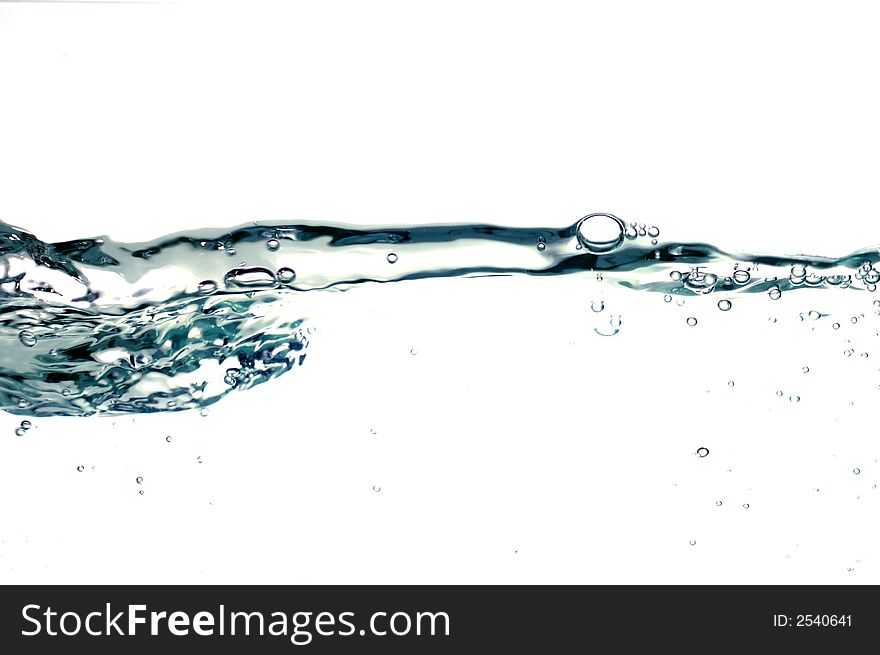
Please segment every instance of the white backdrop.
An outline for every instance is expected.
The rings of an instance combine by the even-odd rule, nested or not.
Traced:
[[[629,304],[623,346],[588,338],[590,290],[566,280],[454,280],[362,290],[339,322],[326,321],[303,370],[223,401],[209,415],[37,420],[25,439],[12,435],[19,418],[0,415],[0,582],[877,582],[877,448],[871,443],[873,366],[837,374],[838,354],[764,335],[766,307],[759,307],[760,327],[723,339],[723,326],[698,345],[683,335],[681,315],[663,322]],[[763,2],[360,2],[0,3],[0,218],[52,241],[100,234],[136,241],[186,229],[267,220],[400,224],[466,221],[560,227],[596,210],[661,226],[662,237],[761,252],[841,255],[877,241],[880,123],[876,79],[878,11],[869,2]],[[769,406],[786,360],[797,370],[805,357],[826,376],[813,404],[807,391],[798,413]],[[755,395],[721,396],[733,375]],[[807,308],[794,302],[774,308],[783,323]],[[692,452],[711,442],[709,458],[697,460]]]

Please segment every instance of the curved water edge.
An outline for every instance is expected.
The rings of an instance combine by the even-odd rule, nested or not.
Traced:
[[[232,229],[207,229],[172,235],[144,243],[121,243],[105,237],[46,243],[27,231],[0,223],[0,409],[29,416],[137,413],[203,408],[234,390],[261,384],[303,364],[312,330],[312,317],[302,315],[302,294],[349,290],[360,285],[442,277],[592,275],[613,286],[674,296],[724,295],[718,306],[725,312],[734,294],[764,294],[771,300],[798,289],[877,290],[880,254],[873,246],[840,258],[729,253],[707,243],[662,243],[658,227],[624,221],[610,214],[590,214],[567,228],[513,228],[478,224],[382,228],[296,224],[254,223]]]

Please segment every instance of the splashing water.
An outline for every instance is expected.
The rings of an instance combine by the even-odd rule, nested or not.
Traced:
[[[667,302],[720,293],[717,309],[734,316],[732,296],[759,294],[774,300],[794,290],[814,288],[873,292],[880,278],[877,249],[864,250],[842,258],[732,254],[703,243],[655,243],[660,229],[622,221],[611,214],[591,214],[566,229],[509,228],[486,225],[464,225],[363,229],[338,226],[254,224],[230,230],[203,230],[135,244],[117,243],[106,237],[47,244],[24,230],[0,224],[0,409],[29,416],[172,411],[207,407],[235,389],[246,389],[276,377],[303,364],[314,327],[302,301],[311,295],[352,289],[360,285],[439,277],[552,276],[583,274],[621,289],[659,294]],[[594,330],[604,337],[618,334],[622,317],[612,314],[607,327]],[[599,299],[590,306],[599,316],[606,305]],[[689,317],[686,324],[699,330],[697,318]]]

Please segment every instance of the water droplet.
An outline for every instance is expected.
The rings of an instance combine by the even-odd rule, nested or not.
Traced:
[[[377,493],[381,491],[381,486],[377,485],[373,485],[372,490]]]
[[[172,440],[172,436],[166,436],[165,440],[167,441],[165,442],[171,442]]]
[[[858,322],[859,318],[855,316],[851,317],[851,322],[852,324],[856,324]]]
[[[36,345],[37,340],[34,334],[28,330],[22,330],[19,334],[19,340],[24,346],[28,347],[32,347]]]
[[[804,366],[802,369],[803,373],[808,373],[810,370],[808,366]]]
[[[672,301],[672,296],[667,294],[668,295],[664,295],[663,300],[668,303]]]
[[[605,307],[604,301],[592,301],[591,306],[592,311],[598,313],[603,311]]]
[[[749,271],[741,269],[737,269],[734,273],[733,277],[734,281],[739,284],[743,284],[747,283],[750,279],[750,275]]]
[[[693,326],[697,325],[698,321],[695,317],[689,317],[686,322],[689,326]]]
[[[680,271],[674,270],[669,273],[670,278],[677,281],[682,279],[682,274]]]
[[[783,395],[783,391],[779,390],[776,393],[776,394],[778,397],[782,397]]]
[[[33,426],[32,425],[31,421],[27,420],[22,420],[20,424],[20,427],[26,430],[31,428]]]
[[[198,288],[199,293],[206,295],[214,293],[217,289],[218,286],[216,282],[212,280],[206,280],[199,283]]]
[[[539,242],[536,247],[538,251],[544,251],[546,247],[546,244],[543,242]]]
[[[136,483],[138,484],[142,484],[143,480],[143,478],[139,476],[137,477],[136,478]]]
[[[735,382],[732,380],[731,379],[728,383],[729,388],[730,387],[734,387],[735,386]]]
[[[691,539],[689,542],[690,545],[693,546],[696,544],[696,540]]]
[[[84,470],[84,466],[80,465],[79,467],[78,465],[76,470],[79,472],[83,472]]]
[[[15,432],[16,436],[24,436],[27,430],[25,428],[19,427],[20,428],[16,428]]]
[[[860,356],[864,359],[868,358],[869,354],[867,352],[863,352]]]
[[[853,470],[853,474],[858,475],[860,474],[860,469],[858,468],[854,468]]]
[[[270,251],[277,251],[280,247],[280,242],[276,239],[269,239],[266,243],[267,249]]]
[[[732,307],[732,305],[731,301],[727,300],[722,300],[718,302],[718,308],[722,311],[729,311]]]
[[[28,407],[29,405],[28,401],[25,399],[19,399],[17,404],[19,408],[23,409]]]
[[[280,283],[284,284],[288,284],[294,280],[296,276],[296,274],[294,270],[288,267],[283,267],[278,270],[276,274],[276,278]]]
[[[144,495],[144,490],[139,490],[139,495]]]
[[[820,312],[819,312],[815,310],[812,310],[808,312],[808,314],[809,318],[813,320],[818,320],[821,316]]]
[[[580,220],[576,229],[578,240],[584,248],[594,253],[606,253],[618,248],[624,241],[626,229],[623,221],[613,215],[599,213],[589,215]]]
[[[781,296],[781,291],[778,287],[774,287],[769,290],[769,297],[773,300],[778,300]]]
[[[715,502],[716,506],[722,506],[723,502],[719,500]]]
[[[625,238],[630,240],[635,239],[637,238],[638,234],[635,228],[630,226],[626,228],[625,233]]]
[[[410,350],[410,354],[414,356],[415,355],[417,354],[417,350],[414,348]]]
[[[651,226],[647,231],[648,236],[655,238],[659,236],[660,232],[659,228],[655,226]]]
[[[389,253],[386,258],[387,262],[392,264],[396,263],[398,261],[398,257],[397,254],[393,253]]]
[[[744,503],[746,504],[743,504],[743,508],[746,509],[748,509],[750,507],[748,503]]]
[[[700,447],[696,452],[697,456],[701,458],[702,458],[706,457],[709,453],[708,449],[704,447]]]
[[[840,324],[835,322],[832,326],[832,328],[836,330],[840,328]]]

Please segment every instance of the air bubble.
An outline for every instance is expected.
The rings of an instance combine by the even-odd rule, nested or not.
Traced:
[[[682,274],[680,271],[674,270],[669,273],[670,278],[677,281],[682,279]]]
[[[693,546],[696,544],[696,540],[691,539],[689,542],[690,545]]]
[[[716,501],[716,506],[722,506],[722,501],[718,500],[720,501]]]
[[[734,387],[735,386],[735,382],[732,380],[728,382],[728,386],[730,387]]]
[[[748,503],[744,503],[746,504],[743,504],[743,508],[745,509],[749,509],[750,505]]]
[[[599,313],[603,311],[605,307],[604,301],[593,301],[591,304],[591,308],[593,312]]]
[[[26,430],[31,428],[33,426],[32,425],[31,421],[27,420],[22,420],[20,424],[20,427]]]
[[[385,259],[389,262],[387,263],[393,264],[397,262],[398,258],[397,254],[393,253],[389,253]]]
[[[779,390],[776,393],[776,394],[778,397],[782,397],[783,395],[783,391]]]
[[[199,283],[198,288],[198,292],[204,295],[208,295],[213,293],[217,290],[218,286],[216,282],[212,280],[206,280]]]
[[[544,251],[546,248],[546,244],[543,242],[539,242],[536,247],[538,251]]]
[[[667,294],[668,295],[664,295],[663,298],[664,302],[668,303],[672,301],[672,296]]]
[[[840,328],[840,324],[836,322],[832,325],[832,328],[836,330]]]
[[[854,468],[853,470],[853,474],[858,475],[860,474],[860,469],[858,468]]]
[[[689,317],[686,322],[689,326],[693,326],[697,325],[698,321],[695,317]]]
[[[136,483],[138,484],[142,484],[143,480],[143,478],[139,476],[137,477],[136,478]]]
[[[32,347],[36,345],[37,339],[31,331],[27,330],[22,330],[19,334],[19,340],[21,344],[27,347]]]
[[[790,402],[796,403],[800,402],[801,399],[799,395],[791,395],[789,398]]]
[[[701,458],[705,458],[709,453],[708,449],[704,447],[700,447],[696,452],[697,456]]]
[[[819,312],[815,310],[810,310],[808,313],[808,317],[813,320],[818,320],[821,316],[820,312]]]
[[[655,238],[659,236],[660,232],[659,228],[655,226],[651,226],[647,231],[648,236],[652,237],[650,238]]]
[[[778,300],[781,296],[781,291],[778,287],[774,287],[769,290],[769,297],[773,300]]]
[[[76,470],[79,472],[83,472],[84,470],[84,466],[80,465],[78,465]]]
[[[618,248],[623,243],[626,231],[623,221],[613,215],[599,213],[586,216],[578,223],[576,230],[578,240],[584,248],[594,253],[606,253]]]
[[[172,436],[166,436],[165,440],[170,443],[172,440]]]
[[[16,428],[15,433],[16,436],[24,436],[27,431],[25,428],[19,427],[20,428]]]
[[[739,269],[734,272],[733,280],[739,284],[743,284],[747,283],[750,279],[750,274],[747,270]]]
[[[276,239],[271,239],[266,242],[266,246],[269,251],[277,251],[280,247],[280,242]]]
[[[373,485],[372,490],[377,493],[381,491],[381,486],[377,485]]]
[[[869,355],[867,352],[862,352],[860,356],[861,358],[866,359],[870,356]]]
[[[731,301],[725,299],[718,302],[718,308],[722,311],[728,311],[732,308],[732,304]]]
[[[410,354],[414,356],[417,355],[417,350],[414,348],[410,350]]]
[[[808,373],[810,370],[808,366],[804,366],[802,369],[803,373]]]

